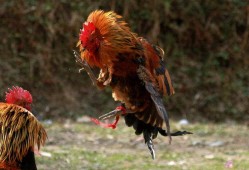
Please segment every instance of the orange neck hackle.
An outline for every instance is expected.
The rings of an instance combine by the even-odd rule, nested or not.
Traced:
[[[127,23],[123,20],[121,16],[112,11],[106,12],[100,10],[96,10],[91,13],[88,17],[86,22],[83,23],[83,27],[80,32],[79,37],[79,41],[77,45],[79,47],[81,54],[81,58],[87,62],[91,67],[98,67],[102,69],[111,65],[116,58],[117,54],[123,52],[129,52],[133,51],[134,47],[138,42],[136,34],[130,31],[130,29],[127,25]]]

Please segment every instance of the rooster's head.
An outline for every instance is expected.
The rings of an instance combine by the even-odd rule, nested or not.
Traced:
[[[98,50],[100,43],[101,38],[99,32],[99,31],[92,22],[85,22],[84,24],[83,22],[83,27],[80,31],[80,33],[79,38],[82,46],[85,51],[85,49],[88,50],[90,52],[94,53]]]
[[[17,86],[13,86],[12,89],[8,89],[8,92],[6,92],[6,99],[5,97],[6,103],[15,104],[23,107],[27,109],[28,110],[30,110],[31,109],[32,97],[29,91],[25,90],[22,88]]]

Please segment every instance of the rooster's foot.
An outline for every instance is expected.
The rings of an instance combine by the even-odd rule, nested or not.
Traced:
[[[79,70],[80,73],[82,70],[85,70],[88,74],[90,78],[91,79],[94,86],[96,86],[97,82],[96,76],[95,76],[90,67],[86,61],[82,60],[79,54],[80,53],[78,53],[74,50],[73,50],[75,58],[77,63],[78,63],[83,67],[80,69]]]
[[[121,114],[125,114],[126,112],[126,111],[125,107],[121,105],[122,106],[119,106],[114,110],[99,117],[100,120],[103,120],[108,119],[112,117],[115,117],[115,121],[112,123],[105,123],[101,122],[97,119],[93,118],[91,120],[96,124],[106,128],[111,128],[115,129],[119,120]]]
[[[102,84],[106,86],[110,84],[112,80],[112,76],[110,75],[109,74],[109,78]]]

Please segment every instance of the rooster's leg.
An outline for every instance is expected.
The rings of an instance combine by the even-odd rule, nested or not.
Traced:
[[[80,72],[83,70],[85,70],[88,74],[90,78],[91,79],[94,86],[96,86],[97,82],[96,76],[95,76],[87,62],[83,61],[80,56],[79,53],[78,53],[74,50],[73,50],[75,58],[76,58],[76,62],[80,64],[82,67],[83,68],[79,69],[79,73]]]
[[[147,145],[152,157],[152,159],[155,159],[155,153],[154,146],[152,138],[152,133],[150,131],[146,130],[144,130],[143,133],[144,138],[145,142]]]
[[[111,128],[115,129],[118,122],[121,114],[126,114],[126,110],[124,106],[122,105],[120,106],[119,106],[114,110],[110,112],[99,117],[100,120],[103,120],[108,119],[112,117],[115,117],[115,121],[112,123],[111,124],[107,123],[108,124],[100,122],[98,119],[93,118],[91,119],[94,123],[103,127],[110,128]]]
[[[126,112],[126,108],[125,107],[121,105],[122,106],[119,106],[114,110],[105,114],[100,116],[99,119],[102,120],[108,119],[112,117],[119,116],[122,114],[125,114]]]
[[[121,115],[125,115],[127,113],[134,113],[130,110],[127,110],[124,105],[125,104],[123,104],[119,106],[114,110],[105,114],[100,116],[99,118],[100,120],[104,120],[109,119],[113,117],[115,117],[115,122],[114,122],[110,124],[103,123],[98,120],[98,119],[92,118],[92,120],[94,123],[103,127],[110,128],[108,127],[115,129]]]

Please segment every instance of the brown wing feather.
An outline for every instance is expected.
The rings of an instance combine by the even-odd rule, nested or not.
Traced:
[[[17,105],[12,104],[0,103],[0,163],[5,161],[12,162],[21,161],[22,159],[27,153],[29,149],[33,149],[36,144],[39,149],[42,144],[43,146],[47,138],[47,135],[45,130],[43,127],[31,112]]]
[[[165,121],[167,133],[170,139],[170,143],[171,142],[170,129],[170,127],[168,115],[163,103],[162,95],[159,92],[159,91],[158,87],[157,87],[154,79],[150,73],[144,66],[140,65],[137,72],[140,79],[145,83],[145,87],[148,92],[150,93],[151,97],[156,107],[157,111],[157,112],[161,118]]]

